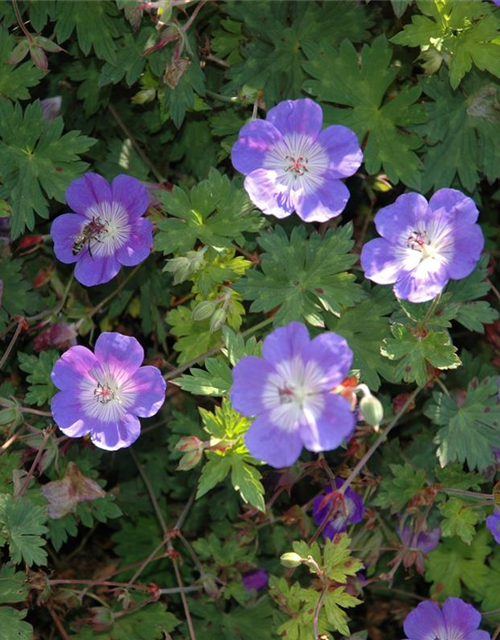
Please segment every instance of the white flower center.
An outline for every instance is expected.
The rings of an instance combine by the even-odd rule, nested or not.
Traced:
[[[291,360],[281,362],[275,366],[275,371],[269,375],[265,385],[262,398],[264,406],[270,411],[271,419],[278,427],[289,432],[296,430],[302,422],[316,419],[322,412],[324,405],[324,398],[323,373],[319,366],[313,361],[305,362],[298,356]]]
[[[324,148],[317,142],[313,140],[308,136],[301,134],[294,134],[285,137],[273,147],[264,160],[263,167],[277,172],[277,180],[292,190],[302,189],[306,192],[313,192],[322,185],[324,180],[322,176],[328,168],[328,156]]]
[[[108,367],[101,366],[89,372],[89,377],[85,379],[80,386],[80,400],[87,417],[96,418],[105,422],[115,422],[119,420],[127,413],[127,409],[132,406],[137,395],[126,372],[115,370],[111,371]]]
[[[91,219],[91,223],[95,228],[95,234],[90,229],[86,248],[89,249],[92,256],[107,256],[112,255],[129,240],[131,229],[127,212],[124,206],[117,202],[110,202],[104,201],[91,207],[85,212],[86,216]]]
[[[450,232],[448,225],[442,223],[438,220],[433,220],[426,226],[410,230],[404,242],[407,248],[420,254],[418,262],[419,263],[428,259],[434,259],[445,264],[451,260],[454,254],[454,249],[453,236]]]

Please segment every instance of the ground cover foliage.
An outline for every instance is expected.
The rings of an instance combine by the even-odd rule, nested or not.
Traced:
[[[500,7],[486,0],[296,1],[245,1],[21,0],[0,3],[0,568],[0,639],[219,640],[328,640],[423,640],[402,625],[419,602],[459,597],[482,613],[481,629],[495,639],[500,629],[499,449],[500,282],[498,268],[500,179]],[[247,435],[257,422],[242,403],[242,363],[261,358],[263,339],[291,323],[303,323],[312,339],[334,331],[353,352],[335,398],[350,403],[357,423],[353,434],[323,452],[310,444],[290,466],[267,465]],[[318,221],[263,214],[230,157],[241,128],[285,100],[312,99],[322,108],[325,126],[341,125],[355,132],[364,160],[344,181],[351,195],[341,215]],[[427,197],[450,187],[474,201],[486,244],[474,269],[422,303],[396,297],[391,285],[374,284],[360,264],[361,250],[378,236],[373,217],[409,191]],[[53,397],[65,392],[55,363],[76,343],[94,351],[98,337],[110,332],[135,337],[145,350],[144,368],[160,370],[168,386],[153,410],[136,409],[142,425],[140,437],[124,448],[62,433]],[[122,261],[108,282],[86,287],[72,265],[61,260],[52,221],[74,209],[68,186],[90,171],[110,181],[122,173],[141,181],[150,197],[142,230],[153,230],[154,243],[140,259]],[[248,398],[261,380],[248,377]],[[97,388],[104,404],[108,386]]]

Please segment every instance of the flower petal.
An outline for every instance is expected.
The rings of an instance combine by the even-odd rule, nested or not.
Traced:
[[[454,238],[454,254],[452,259],[447,265],[448,274],[451,279],[458,280],[467,277],[475,268],[484,247],[484,238],[483,233],[479,225],[475,224],[471,225],[465,225],[459,229]]]
[[[421,258],[418,252],[410,249],[401,249],[392,244],[384,238],[375,238],[363,246],[360,259],[361,265],[365,273],[365,277],[379,284],[394,284],[398,278],[401,279],[405,274],[409,273],[416,268]]]
[[[443,209],[450,214],[450,218],[456,223],[462,223],[473,224],[477,221],[479,214],[477,207],[472,199],[466,196],[461,191],[454,189],[444,188],[437,191],[431,198],[429,202],[429,215],[433,216],[438,209]]]
[[[243,415],[248,416],[258,415],[266,410],[262,400],[268,377],[274,370],[272,366],[262,358],[251,356],[247,356],[240,359],[240,360],[233,369],[233,382],[230,394],[232,406]]]
[[[267,114],[267,121],[273,124],[283,136],[292,135],[306,135],[314,139],[317,137],[321,130],[323,122],[323,115],[321,107],[311,99],[307,99],[288,100],[280,102],[277,106],[269,110]]]
[[[106,283],[113,279],[120,270],[121,266],[115,255],[101,256],[103,255],[93,255],[92,257],[86,252],[80,256],[75,268],[75,278],[82,284],[86,286],[94,286]]]
[[[110,185],[105,179],[97,174],[89,172],[72,182],[66,191],[65,197],[68,204],[74,212],[85,215],[89,208],[98,204],[103,201],[112,202],[112,194]]]
[[[298,192],[295,197],[295,205],[296,211],[300,218],[306,222],[325,222],[341,214],[345,207],[350,196],[350,192],[343,182],[334,178],[333,180],[328,180],[320,187],[314,190]]]
[[[347,375],[352,365],[353,353],[346,340],[342,337],[332,332],[326,332],[314,338],[310,343],[307,349],[307,360],[313,360],[318,364],[322,371],[324,376],[323,380],[325,390],[330,390],[341,382]]]
[[[134,337],[127,336],[116,332],[105,332],[100,334],[96,342],[94,351],[97,358],[101,364],[105,364],[113,371],[124,372],[128,373],[130,377],[138,371],[144,359],[144,349]]]
[[[419,263],[416,269],[396,281],[394,287],[394,291],[397,297],[415,303],[430,301],[443,291],[448,282],[449,278],[446,266],[437,260],[432,258],[428,258]]]
[[[166,383],[159,369],[153,366],[140,367],[125,386],[126,390],[134,391],[137,395],[133,406],[128,410],[140,417],[150,417],[156,415],[164,403],[165,397]]]
[[[50,232],[54,242],[54,252],[58,260],[66,264],[75,263],[80,257],[73,254],[73,246],[75,239],[81,232],[83,226],[88,223],[88,218],[77,214],[69,213],[58,216],[52,224]]]
[[[94,419],[91,431],[91,441],[99,448],[112,451],[127,447],[134,443],[139,438],[141,427],[139,419],[135,416],[127,414],[118,422],[108,423],[101,423]]]
[[[428,206],[426,199],[422,195],[415,193],[409,193],[401,195],[397,198],[394,204],[383,208],[377,213],[374,220],[377,231],[383,237],[392,243],[403,244],[406,246],[406,242],[409,232],[415,229],[419,220],[425,217]]]
[[[51,403],[51,411],[55,422],[63,433],[69,437],[81,437],[89,433],[89,428],[87,422],[83,419],[84,415],[81,406],[74,393],[66,391],[61,391],[53,396]]]
[[[297,322],[291,322],[287,325],[279,328],[275,330],[264,339],[262,352],[264,360],[273,366],[283,361],[290,361],[297,356],[301,357],[306,354],[310,344],[310,340],[308,330],[304,324]]]
[[[153,242],[152,224],[149,220],[142,218],[135,223],[131,228],[130,232],[130,236],[126,243],[117,250],[115,255],[120,264],[127,266],[134,266],[145,260],[151,253]]]
[[[99,366],[98,360],[90,350],[82,346],[74,346],[67,350],[55,363],[51,375],[52,381],[57,388],[61,390],[68,390],[77,388],[84,378],[89,378],[88,373],[92,368]]]
[[[282,141],[283,137],[273,124],[265,120],[253,120],[240,130],[238,140],[233,146],[231,154],[232,163],[236,170],[246,175],[247,174],[262,167],[267,153],[272,150],[277,143]]]
[[[276,468],[280,468],[292,465],[299,458],[302,448],[302,443],[298,431],[284,431],[272,423],[269,413],[265,413],[258,416],[250,427],[245,436],[245,443],[250,453],[258,459],[263,461]]]
[[[320,133],[317,140],[319,144],[325,148],[327,152],[329,161],[329,173],[333,179],[337,179],[352,176],[359,168],[363,160],[363,154],[358,141],[357,135],[349,128],[341,125],[334,125],[326,128]]]
[[[310,416],[308,420],[300,426],[300,433],[303,444],[310,451],[314,452],[327,451],[335,449],[341,444],[344,439],[348,439],[351,435],[355,426],[355,418],[348,401],[344,398],[335,394],[325,394],[325,404],[322,413],[316,418]]]
[[[244,182],[244,186],[252,202],[266,215],[273,215],[278,218],[284,218],[290,215],[294,211],[295,207],[292,196],[289,188],[277,181],[277,174],[275,171],[266,169],[256,169],[247,175]]]
[[[495,512],[491,515],[486,518],[486,524],[488,528],[492,534],[496,542],[500,545],[500,514],[496,509]]]
[[[477,630],[481,621],[481,614],[471,605],[466,603],[459,598],[449,597],[444,603],[442,611],[448,632],[448,636],[454,636],[452,630],[459,630],[464,636],[468,633]]]
[[[406,618],[404,625],[404,631],[409,640],[427,640],[437,637],[445,639],[444,617],[437,603],[429,601],[426,601],[419,604]]]
[[[149,193],[146,188],[138,179],[123,174],[115,177],[111,184],[112,197],[113,201],[117,201],[123,205],[127,211],[131,222],[143,215],[147,211],[150,201]]]

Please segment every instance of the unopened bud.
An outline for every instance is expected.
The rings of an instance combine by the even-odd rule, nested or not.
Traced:
[[[363,417],[368,424],[374,427],[379,426],[383,418],[384,413],[382,403],[375,397],[370,395],[362,398],[359,404],[360,411]]]
[[[281,564],[286,567],[290,568],[294,568],[298,566],[304,562],[303,558],[298,554],[294,552],[288,552],[281,555],[280,560]]]
[[[186,471],[191,469],[195,467],[200,461],[202,457],[203,451],[189,451],[183,455],[183,456],[180,460],[176,470],[182,471]]]
[[[217,309],[213,314],[211,318],[210,325],[210,332],[212,333],[216,331],[221,328],[225,321],[227,316],[225,309]]]
[[[22,422],[22,414],[19,409],[17,404],[14,402],[6,399],[2,399],[1,405],[0,414],[0,426],[7,426],[9,425],[16,426]]]
[[[216,309],[216,303],[212,301],[206,300],[202,301],[194,308],[192,316],[194,321],[201,321],[206,319],[212,316]]]
[[[154,100],[156,96],[156,89],[151,88],[141,90],[131,98],[131,102],[135,104],[141,104],[139,105],[145,104]]]
[[[183,437],[179,440],[175,446],[175,449],[182,452],[195,451],[202,450],[204,446],[202,441],[198,438],[194,436],[186,436],[188,437]]]

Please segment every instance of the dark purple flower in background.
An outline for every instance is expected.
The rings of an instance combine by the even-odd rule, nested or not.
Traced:
[[[356,524],[362,521],[365,509],[362,497],[349,487],[345,490],[343,502],[339,501],[335,504],[335,490],[339,490],[344,485],[344,480],[340,478],[335,478],[335,489],[330,486],[325,487],[323,493],[316,497],[313,503],[313,517],[316,525],[321,525],[328,516],[334,506],[334,512],[330,517],[322,532],[324,537],[331,539],[338,533],[345,532],[350,524]]]
[[[423,553],[429,553],[438,546],[441,536],[441,530],[439,526],[426,532],[415,533],[409,526],[405,526],[401,529],[398,529],[398,533],[405,547],[412,551],[420,551]]]
[[[140,436],[140,417],[150,417],[156,414],[164,403],[166,384],[158,368],[151,366],[141,366],[144,359],[144,350],[135,338],[112,332],[100,334],[95,345],[94,353],[82,346],[71,347],[55,364],[51,376],[54,384],[61,391],[53,397],[51,407],[54,420],[64,434],[70,437],[81,437],[90,433],[92,442],[101,449],[114,450],[129,446]]]
[[[0,218],[0,245],[4,244],[7,245],[10,243],[10,218]]]
[[[486,518],[486,524],[488,528],[492,534],[496,542],[500,545],[500,512],[495,509],[494,513]]]
[[[288,466],[294,463],[300,455],[303,445],[310,451],[317,452],[334,449],[352,434],[355,424],[355,420],[348,401],[340,395],[331,392],[347,375],[352,363],[353,354],[344,338],[331,332],[324,333],[311,340],[304,324],[292,321],[287,326],[276,329],[265,338],[263,345],[263,357],[244,356],[233,369],[233,384],[231,390],[231,401],[235,409],[245,416],[257,416],[245,436],[245,443],[252,455],[277,468]]]
[[[375,227],[382,237],[370,241],[362,248],[361,263],[366,277],[379,284],[394,284],[394,292],[398,298],[417,303],[431,300],[443,291],[449,280],[460,280],[469,275],[474,269],[484,247],[484,236],[477,222],[478,210],[472,199],[453,189],[441,189],[435,193],[428,203],[422,195],[411,193],[400,195],[394,204],[381,209],[375,216]]]
[[[142,217],[149,205],[149,198],[147,190],[137,179],[124,175],[117,176],[110,185],[105,179],[95,173],[88,173],[71,183],[66,192],[66,201],[75,213],[62,214],[54,221],[51,229],[56,257],[62,262],[68,264],[76,262],[75,277],[82,285],[91,286],[106,283],[116,276],[122,266],[135,266],[147,258],[151,251],[153,239],[151,222]]]
[[[259,590],[267,587],[269,579],[267,571],[262,567],[248,571],[247,571],[242,574],[242,582],[244,586],[248,591],[254,590]]]
[[[342,179],[353,175],[361,164],[363,157],[356,134],[345,126],[338,125],[330,126],[322,130],[323,116],[321,107],[310,99],[286,100],[268,111],[266,120],[253,120],[242,128],[232,151],[233,166],[246,176],[244,186],[253,203],[265,214],[283,218],[295,212],[306,222],[326,221],[338,215],[344,210],[350,194]]]
[[[441,610],[437,603],[430,601],[421,602],[407,617],[404,623],[405,640],[490,640],[490,635],[485,631],[479,631],[478,628],[481,621],[481,614],[471,605],[458,598],[450,597],[445,602]]]
[[[50,98],[45,99],[40,102],[40,105],[42,109],[42,115],[44,119],[49,121],[53,120],[60,115],[61,111],[62,103],[62,96],[55,96]]]
[[[33,348],[35,352],[39,352],[44,351],[50,348],[63,349],[67,349],[76,345],[76,341],[77,333],[74,325],[70,325],[63,321],[59,321],[49,327],[34,338]]]

